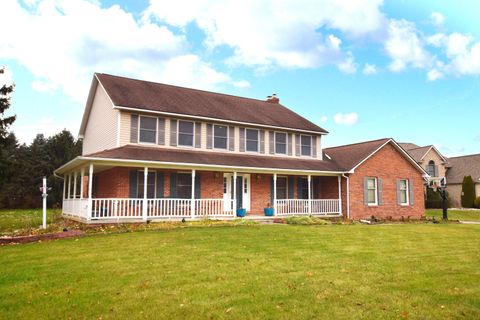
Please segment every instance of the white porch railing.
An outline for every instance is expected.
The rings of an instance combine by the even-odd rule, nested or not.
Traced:
[[[142,217],[142,207],[143,209],[142,199],[116,198],[97,198],[92,200],[92,209],[91,218],[96,219],[135,218],[137,219]]]
[[[76,216],[82,219],[87,219],[88,215],[88,199],[66,199],[63,201],[63,205],[62,210],[64,214],[72,216]]]
[[[235,215],[233,209],[234,200],[214,199],[195,199],[195,212],[196,216],[207,217],[234,217]]]
[[[191,199],[177,199],[164,198],[160,199],[147,199],[147,218],[186,218],[191,217]]]
[[[340,201],[337,199],[311,199],[311,213],[309,213],[309,199],[282,199],[277,201],[277,215],[281,216],[284,215],[306,215],[310,214],[321,215],[336,215],[341,214],[340,209]]]

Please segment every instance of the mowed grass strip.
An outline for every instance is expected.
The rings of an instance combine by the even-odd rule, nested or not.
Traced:
[[[480,221],[480,210],[456,210],[448,209],[447,214],[448,212],[448,218],[449,220],[472,221]],[[442,219],[443,215],[443,213],[441,209],[427,209],[425,212],[426,217],[430,218],[435,217],[435,219],[440,220]]]
[[[25,229],[34,229],[38,228],[42,225],[43,219],[43,213],[42,209],[0,209],[0,234],[10,234],[16,230]],[[56,215],[61,215],[61,209],[48,209],[47,212],[47,223],[50,224]]]
[[[95,236],[13,246],[0,247],[0,318],[11,319],[97,319],[142,318],[229,319],[251,318],[264,319],[339,319],[381,318],[440,319],[472,319],[480,317],[480,227],[472,225],[408,225],[296,226],[280,225],[233,227],[192,228]]]

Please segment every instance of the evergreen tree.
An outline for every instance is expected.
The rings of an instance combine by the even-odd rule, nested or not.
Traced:
[[[462,207],[467,208],[473,208],[474,206],[474,201],[476,197],[475,192],[475,188],[473,180],[471,176],[465,176],[462,183],[462,188],[461,203]]]
[[[8,127],[15,121],[16,117],[15,115],[13,116],[5,117],[4,114],[10,106],[10,96],[14,89],[14,85],[6,86],[8,85],[3,85],[0,89],[0,143],[6,139],[8,135]],[[3,74],[3,70],[4,69],[0,70],[0,74]]]

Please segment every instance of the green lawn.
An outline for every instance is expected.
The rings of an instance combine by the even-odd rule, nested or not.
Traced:
[[[480,226],[449,224],[403,224],[371,226],[357,225],[305,226],[283,225],[181,228],[169,230],[102,235],[22,245],[0,246],[0,319],[93,319],[150,318],[234,319],[245,318],[272,319],[352,319],[365,318],[404,319],[479,319],[480,312]]]
[[[2,209],[0,212],[0,234],[10,234],[17,230],[35,228],[37,228],[42,225],[42,209]],[[56,215],[61,215],[61,210],[57,210],[49,209],[47,212],[47,222],[49,225]]]
[[[480,210],[450,210],[449,208],[448,212],[448,216],[449,220],[454,220],[475,221],[480,221]],[[442,210],[440,209],[429,209],[427,210],[426,211],[426,216],[430,218],[434,217],[438,220],[442,220]]]

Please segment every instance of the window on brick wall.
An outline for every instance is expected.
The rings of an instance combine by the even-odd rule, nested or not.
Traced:
[[[154,171],[148,171],[147,182],[147,198],[155,198],[156,196],[156,172]],[[137,177],[137,198],[143,198],[144,196],[144,171],[139,171]]]
[[[277,195],[277,199],[287,199],[288,197],[288,188],[287,177],[277,177],[276,187],[277,191],[276,193]]]
[[[367,178],[367,185],[366,183],[367,191],[367,201],[368,205],[377,205],[378,203],[377,183],[377,179],[375,178]]]
[[[406,179],[400,179],[398,183],[398,187],[399,199],[400,204],[404,205],[408,205],[409,201],[409,192],[408,188],[409,188],[408,180]]]
[[[177,197],[183,199],[187,199],[191,198],[192,186],[192,177],[191,173],[178,173],[177,176],[177,186],[176,184],[177,192]]]

